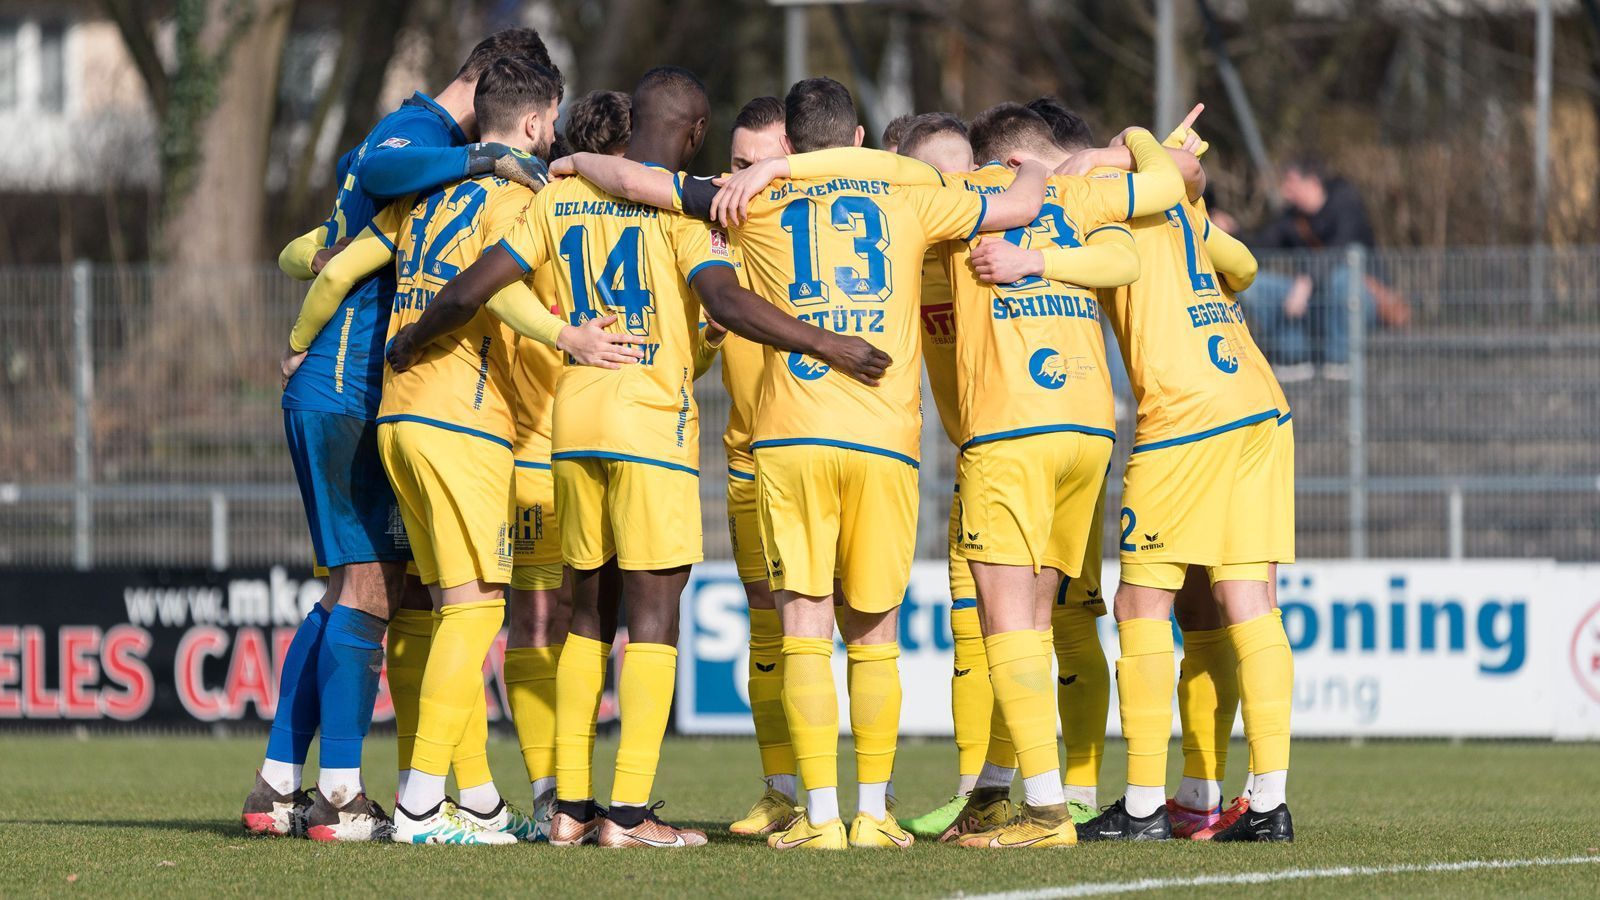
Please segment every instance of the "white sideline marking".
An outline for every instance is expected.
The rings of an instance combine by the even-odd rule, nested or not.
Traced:
[[[1540,867],[1600,864],[1600,855],[1546,858],[1502,860],[1480,860],[1384,866],[1347,866],[1311,869],[1299,869],[1176,878],[1149,878],[1132,881],[1088,883],[1045,888],[960,896],[973,900],[1055,900],[1187,887],[1201,887],[1223,885],[1251,885],[1275,882],[1417,873],[1440,873],[1482,870],[1498,870]]]

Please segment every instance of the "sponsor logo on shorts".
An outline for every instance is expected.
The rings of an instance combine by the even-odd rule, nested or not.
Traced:
[[[1160,541],[1160,532],[1143,533],[1144,542],[1139,547],[1140,550],[1152,550],[1164,548],[1164,542]]]
[[[827,374],[830,369],[828,365],[799,353],[791,352],[785,358],[786,366],[797,379],[804,381],[814,381]]]
[[[391,505],[389,509],[388,524],[386,532],[391,538],[396,549],[410,549],[409,537],[405,529],[403,519],[397,505]]]
[[[774,671],[776,667],[776,663],[763,664],[758,662],[754,664],[758,671],[765,673],[769,673]]]
[[[981,532],[972,532],[963,530],[960,547],[965,550],[976,550],[980,551],[984,550],[984,545],[980,542]]]

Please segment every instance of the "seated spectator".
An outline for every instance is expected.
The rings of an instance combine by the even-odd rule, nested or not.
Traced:
[[[1269,354],[1280,367],[1280,380],[1297,381],[1311,376],[1313,362],[1321,363],[1324,377],[1340,381],[1349,378],[1349,317],[1347,299],[1352,273],[1340,257],[1319,268],[1319,278],[1262,271],[1249,292],[1246,307]],[[1328,176],[1319,161],[1301,157],[1285,166],[1279,192],[1287,206],[1278,218],[1245,241],[1254,249],[1342,250],[1356,244],[1371,248],[1376,244],[1364,202],[1354,186],[1342,178]],[[1370,275],[1365,277],[1360,289],[1369,328],[1377,323],[1377,304]]]

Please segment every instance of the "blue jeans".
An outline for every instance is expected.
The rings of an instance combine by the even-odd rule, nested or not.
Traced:
[[[1307,314],[1296,318],[1287,317],[1283,308],[1294,281],[1294,276],[1272,271],[1261,271],[1249,290],[1241,296],[1253,334],[1270,360],[1276,364],[1290,365],[1314,361],[1345,365],[1349,359],[1349,315],[1347,309],[1347,294],[1353,274],[1346,265],[1332,268],[1327,278],[1314,280]],[[1369,332],[1376,324],[1376,300],[1363,283],[1361,290],[1365,324]]]

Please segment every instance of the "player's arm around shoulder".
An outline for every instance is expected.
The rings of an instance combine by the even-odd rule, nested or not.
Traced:
[[[379,218],[375,221],[323,267],[308,290],[290,334],[287,349],[280,363],[281,385],[285,386],[302,362],[312,342],[326,325],[356,283],[390,263],[394,254],[393,236],[384,233]]]
[[[836,334],[799,321],[742,286],[733,267],[725,265],[707,265],[696,268],[687,279],[711,317],[729,330],[752,341],[785,351],[805,354],[820,360],[850,377],[870,386],[877,386],[892,361],[888,355],[859,337]]]
[[[972,252],[972,265],[980,280],[993,284],[1007,284],[1029,276],[1041,276],[1053,281],[1093,288],[1114,288],[1135,282],[1141,274],[1141,261],[1131,234],[1121,223],[1107,223],[1088,232],[1081,247],[1063,248],[1027,249],[993,237],[984,239]]]
[[[278,259],[278,265],[281,271],[298,281],[310,281],[319,273],[322,264],[326,263],[325,257],[319,265],[317,258],[320,252],[324,250],[327,233],[327,226],[325,222],[312,230],[290,241],[280,252]]]
[[[1003,231],[1031,224],[1038,216],[1044,201],[1046,184],[1050,172],[1043,164],[1030,160],[1020,165],[1012,182],[1004,191],[988,197],[979,230],[985,232]]]
[[[664,209],[680,211],[682,175],[617,156],[580,152],[555,160],[549,170],[552,177],[580,176],[608,194],[637,203]]]

